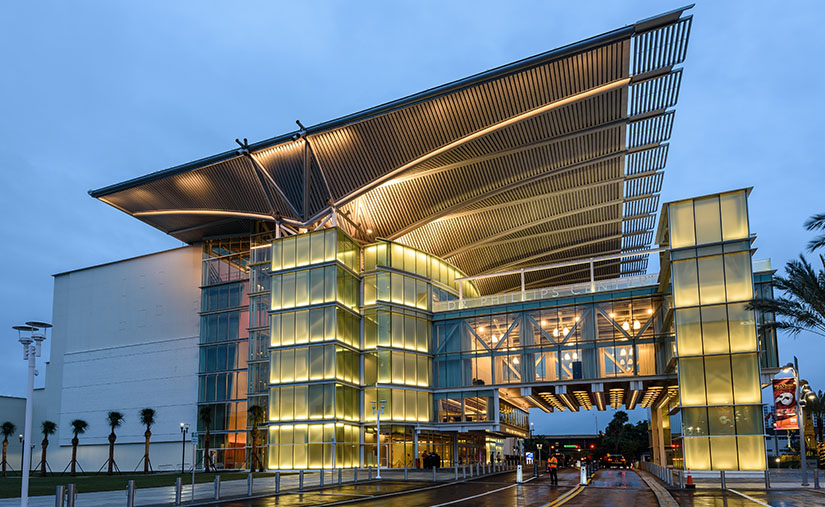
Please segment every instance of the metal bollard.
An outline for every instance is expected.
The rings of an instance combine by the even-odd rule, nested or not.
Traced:
[[[726,487],[725,473],[724,471],[720,471],[721,488],[724,490],[724,489],[728,489]]]
[[[681,470],[680,470],[676,473],[678,473],[679,483],[679,487],[680,489],[684,489],[684,476]]]
[[[457,481],[458,481],[458,465],[456,464],[454,464],[454,480]]]
[[[766,469],[765,472],[765,481],[766,489],[770,489],[771,488],[770,483],[770,477],[769,470]]]
[[[252,496],[253,494],[253,474],[249,472],[247,480],[247,496]]]
[[[463,479],[466,479],[467,477],[466,464],[462,464],[462,473]]]
[[[302,471],[301,469],[299,472],[299,491],[303,491],[304,473],[303,469]]]
[[[436,468],[434,465],[432,468],[432,478],[433,482],[436,482]]]
[[[372,480],[372,466],[368,467],[368,480]]]
[[[478,477],[481,473],[480,463],[476,463],[476,474]]]
[[[175,495],[175,505],[181,505],[182,501],[182,479],[183,478],[180,477],[176,478]]]
[[[404,481],[407,481],[408,479],[408,470],[406,466],[404,469]]]
[[[820,489],[818,468],[814,468],[813,470],[814,482],[814,488],[816,489]]]
[[[275,476],[275,492],[277,495],[280,491],[280,471],[276,471]]]
[[[75,507],[77,492],[75,484],[69,484],[67,488],[66,497],[66,507]]]
[[[214,484],[214,500],[220,500],[220,476],[216,474]]]
[[[55,507],[64,507],[65,499],[65,486],[59,484],[56,488],[56,492],[55,499],[56,500]]]
[[[342,485],[343,481],[343,469],[339,468],[338,471],[338,484],[339,486]]]
[[[127,484],[126,493],[127,499],[126,503],[127,507],[134,507],[135,485],[135,480],[129,480]]]
[[[357,483],[358,481],[358,468],[355,468],[353,471],[353,483]]]
[[[320,472],[319,486],[322,488],[324,487],[325,471],[322,469]]]

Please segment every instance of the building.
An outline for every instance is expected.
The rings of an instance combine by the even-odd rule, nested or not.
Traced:
[[[190,245],[182,249],[56,276],[55,342],[47,387],[61,421],[61,445],[66,445],[65,421],[76,413],[99,412],[123,402],[133,412],[143,405],[163,406],[162,463],[172,464],[178,420],[194,422],[204,406],[211,415],[209,448],[215,450],[214,461],[224,469],[248,466],[251,452],[248,407],[263,407],[266,446],[258,451],[270,469],[364,467],[381,466],[415,466],[424,452],[436,452],[444,464],[485,462],[528,435],[529,410],[554,411],[643,407],[650,410],[654,461],[699,469],[764,469],[765,459],[760,387],[777,363],[775,335],[756,333],[758,317],[744,307],[754,292],[770,291],[770,264],[751,261],[754,240],[747,219],[747,188],[664,204],[655,230],[661,185],[692,17],[678,10],[345,117],[252,144],[90,192],[92,196]],[[658,255],[662,272],[647,274],[648,256]],[[140,427],[131,425],[123,440],[139,444]],[[206,448],[204,423],[197,426],[200,450]],[[672,418],[679,418],[682,434],[670,433]],[[374,409],[383,409],[379,436]]]

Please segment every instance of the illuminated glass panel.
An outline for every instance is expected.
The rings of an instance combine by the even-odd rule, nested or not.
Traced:
[[[690,406],[705,405],[707,401],[705,391],[705,370],[702,357],[695,358],[680,358],[678,362],[678,367],[681,402],[682,406]]]
[[[746,352],[756,350],[756,327],[754,319],[754,312],[747,309],[746,303],[728,305],[728,312],[731,352]]]
[[[738,459],[740,470],[757,470],[761,471],[766,469],[765,443],[763,436],[741,436],[737,437],[738,447]]]
[[[705,371],[707,395],[707,404],[712,405],[733,404],[731,370],[730,356],[723,355],[721,356],[705,356]]]
[[[722,230],[724,241],[748,238],[749,233],[746,197],[746,191],[729,194],[725,194],[720,196]]]
[[[738,460],[738,453],[736,443],[736,437],[730,436],[722,437],[710,437],[711,459],[711,463],[714,470],[737,470],[739,465]]]
[[[725,353],[729,352],[727,317],[726,305],[717,305],[715,306],[705,306],[701,307],[702,337],[703,345],[705,354],[710,354]]]
[[[728,254],[724,255],[725,275],[728,301],[745,301],[753,299],[753,294],[750,252],[739,252],[741,253]]]
[[[670,239],[670,245],[673,249],[695,245],[693,205],[692,200],[679,203],[671,203],[668,208],[668,213],[670,225],[669,229]]]
[[[697,259],[698,264],[699,282],[700,301],[702,305],[715,304],[720,303],[725,301],[725,281],[724,277],[722,256],[712,256]]]
[[[686,309],[677,309],[675,312],[676,332],[677,344],[679,356],[685,356],[702,355],[702,340],[700,312],[699,308],[688,308]]]
[[[675,307],[693,306],[699,304],[698,280],[697,275],[696,261],[692,259],[677,261],[672,262],[673,292]]]
[[[708,243],[713,243],[721,241],[721,222],[719,204],[719,198],[716,196],[712,197],[694,200],[694,210],[696,234],[696,244],[700,245]]]
[[[731,356],[731,360],[733,373],[733,381],[734,399],[735,403],[761,403],[761,388],[757,355],[755,354],[736,354]]]

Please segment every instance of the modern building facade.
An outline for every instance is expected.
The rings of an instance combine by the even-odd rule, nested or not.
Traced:
[[[201,257],[195,280],[164,277],[184,287],[196,307],[178,318],[196,318],[196,339],[186,341],[192,391],[185,417],[192,422],[201,406],[211,413],[209,446],[219,467],[248,467],[251,452],[249,406],[264,407],[266,445],[257,451],[271,470],[376,466],[415,467],[424,452],[436,452],[444,464],[487,461],[518,453],[518,441],[529,435],[529,412],[643,407],[651,411],[653,460],[694,469],[765,469],[764,429],[761,420],[761,385],[778,364],[775,335],[757,332],[759,317],[745,307],[754,294],[770,293],[770,265],[752,261],[754,239],[747,218],[747,188],[660,205],[659,197],[692,17],[678,10],[336,120],[252,144],[238,142],[240,148],[90,192],[95,197],[188,244]],[[649,255],[658,255],[661,273],[647,273]],[[379,435],[373,408],[384,406]],[[206,427],[197,425],[202,450]]]

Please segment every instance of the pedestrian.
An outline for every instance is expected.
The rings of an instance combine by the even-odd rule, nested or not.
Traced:
[[[557,475],[558,461],[555,455],[551,455],[547,461],[547,467],[549,471],[551,480],[551,485],[558,485],[558,477]]]

